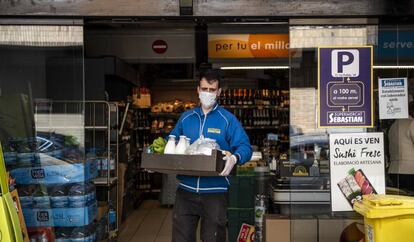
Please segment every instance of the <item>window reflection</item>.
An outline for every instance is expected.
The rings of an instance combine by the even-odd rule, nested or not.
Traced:
[[[29,238],[34,241],[52,241],[56,239],[72,239],[93,240],[95,230],[91,229],[96,206],[95,186],[88,181],[97,175],[97,169],[90,163],[85,161],[84,142],[83,38],[83,26],[0,25],[0,32],[0,111],[0,139],[4,152],[5,163],[11,177],[15,179],[15,186],[19,194]],[[53,104],[57,100],[75,101],[79,104],[64,107]]]

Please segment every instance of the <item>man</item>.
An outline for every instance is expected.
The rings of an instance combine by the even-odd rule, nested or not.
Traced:
[[[227,190],[230,183],[229,175],[233,167],[237,164],[242,164],[250,160],[252,155],[252,149],[248,137],[236,117],[217,103],[217,97],[221,94],[219,73],[214,70],[209,70],[200,76],[199,83],[197,90],[201,105],[182,114],[174,129],[171,134],[177,136],[184,135],[190,138],[192,143],[200,137],[210,138],[216,140],[221,149],[228,151],[224,159],[226,160],[225,167],[218,177],[206,177],[178,176],[179,182],[173,214],[173,242],[196,242],[196,231],[199,219],[201,219],[201,240],[204,242],[226,242],[226,236]]]
[[[414,192],[414,117],[414,101],[409,102],[409,119],[399,119],[394,122],[391,127],[389,131],[389,140],[390,164],[389,171],[392,182],[400,188],[405,189],[409,191]]]

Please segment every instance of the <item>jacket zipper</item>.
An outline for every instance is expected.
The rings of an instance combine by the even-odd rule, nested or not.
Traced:
[[[200,137],[204,137],[203,132],[205,124],[207,118],[207,114],[205,114],[205,115],[202,126],[200,128]],[[198,194],[199,190],[200,177],[198,177],[197,184],[197,192]],[[200,124],[201,122],[201,117],[200,119]]]
[[[199,187],[200,177],[198,177],[197,183],[197,187],[196,192],[199,193]]]

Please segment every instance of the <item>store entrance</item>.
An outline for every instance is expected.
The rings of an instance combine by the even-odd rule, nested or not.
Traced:
[[[228,219],[228,237],[230,242],[236,240],[243,223],[255,226],[255,202],[258,198],[266,204],[266,212],[272,212],[269,191],[271,181],[276,179],[280,160],[289,157],[289,37],[286,23],[263,24],[257,23],[253,26],[216,24],[200,26],[191,24],[163,23],[154,23],[145,24],[86,24],[85,29],[85,94],[87,100],[104,100],[117,104],[119,113],[117,131],[120,136],[115,151],[102,149],[94,154],[98,157],[110,152],[118,156],[112,169],[116,172],[110,172],[117,180],[117,185],[107,188],[105,183],[98,187],[98,193],[110,191],[109,200],[117,199],[118,217],[121,222],[121,231],[124,226],[128,235],[120,233],[121,237],[131,239],[139,236],[150,222],[142,220],[142,228],[128,224],[133,221],[137,213],[156,213],[153,206],[161,208],[160,213],[167,217],[157,221],[160,230],[164,223],[171,224],[171,209],[174,205],[177,182],[175,175],[165,174],[150,171],[141,168],[142,153],[159,137],[166,138],[175,126],[182,112],[198,106],[199,101],[197,93],[198,75],[208,69],[218,69],[221,75],[221,94],[217,101],[238,119],[248,136],[254,152],[251,160],[234,171],[229,192]],[[85,141],[103,139],[96,134],[87,137]],[[133,227],[138,234],[130,234]],[[239,42],[246,39],[250,38],[250,42]],[[246,48],[250,48],[250,54],[246,54]],[[102,201],[109,201],[106,196]],[[102,165],[101,169],[108,169]]]

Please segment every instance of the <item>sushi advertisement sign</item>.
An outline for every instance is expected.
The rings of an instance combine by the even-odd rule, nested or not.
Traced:
[[[332,211],[353,211],[352,207],[355,202],[362,199],[362,195],[375,194],[385,194],[385,175],[384,152],[384,142],[383,133],[340,133],[336,134],[330,134],[330,161],[331,197]]]

